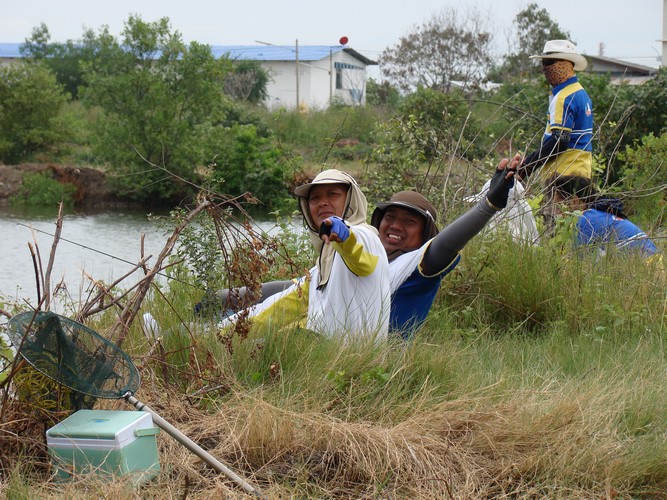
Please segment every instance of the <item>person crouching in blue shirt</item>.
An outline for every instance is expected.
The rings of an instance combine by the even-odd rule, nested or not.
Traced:
[[[564,210],[581,212],[576,224],[576,245],[594,245],[600,255],[604,255],[609,245],[614,245],[618,248],[630,251],[636,251],[649,258],[658,253],[658,249],[654,242],[636,225],[627,218],[623,211],[623,204],[621,200],[611,197],[606,197],[597,192],[590,180],[575,176],[563,176],[554,180],[553,184],[554,200],[557,215],[561,214]]]

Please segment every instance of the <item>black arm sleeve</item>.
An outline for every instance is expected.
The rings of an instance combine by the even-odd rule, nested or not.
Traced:
[[[433,239],[426,251],[421,263],[421,270],[425,275],[430,276],[438,274],[450,264],[467,243],[471,239],[482,230],[496,212],[487,202],[485,195],[476,205],[445,228]]]
[[[552,134],[548,139],[541,143],[540,147],[536,150],[527,155],[519,169],[519,175],[525,179],[531,175],[536,169],[544,165],[548,159],[563,152],[568,148],[571,132],[567,130],[554,130]]]

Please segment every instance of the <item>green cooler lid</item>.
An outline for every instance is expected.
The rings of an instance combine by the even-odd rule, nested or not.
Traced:
[[[79,410],[47,431],[49,437],[81,438],[118,440],[122,441],[133,434],[134,430],[143,428],[152,427],[152,418],[149,413],[142,411],[83,410]]]

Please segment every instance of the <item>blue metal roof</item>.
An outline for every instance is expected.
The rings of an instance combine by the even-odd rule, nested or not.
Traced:
[[[228,46],[216,45],[211,46],[212,55],[217,58],[227,55],[230,59],[237,60],[270,61],[296,61],[296,44],[289,46],[281,45],[232,45]],[[341,45],[329,46],[305,45],[298,47],[298,56],[300,61],[318,61],[338,52],[343,51],[356,58],[368,65],[378,64],[350,48]],[[0,43],[0,58],[18,58],[23,57],[19,49],[22,43]]]
[[[275,61],[295,61],[296,57],[297,49],[296,45],[284,46],[286,45],[240,45],[226,46],[212,45],[211,49],[214,56],[219,57],[225,55],[234,60]],[[343,50],[344,46],[309,46],[298,46],[298,54],[299,60],[306,61],[317,61]]]
[[[0,43],[0,58],[15,58],[22,57],[19,49],[22,44],[20,43]]]

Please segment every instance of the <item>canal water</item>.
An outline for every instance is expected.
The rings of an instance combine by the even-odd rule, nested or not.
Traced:
[[[153,256],[148,262],[150,268],[166,243],[169,236],[157,221],[140,211],[115,210],[98,212],[71,212],[65,214],[51,277],[51,288],[61,280],[65,283],[70,296],[76,301],[86,296],[90,281],[85,274],[108,283],[130,271],[141,256],[141,236],[144,235],[144,254]],[[34,264],[28,244],[38,247],[44,271],[47,266],[56,229],[57,209],[48,209],[0,207],[0,305],[3,300],[20,301],[28,300],[32,305],[37,305],[37,293]],[[124,286],[132,285],[141,278],[141,270],[123,281]],[[259,228],[269,232],[274,222],[257,222]]]

